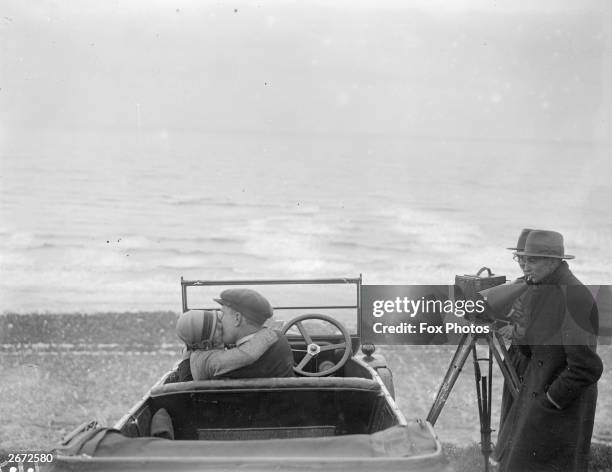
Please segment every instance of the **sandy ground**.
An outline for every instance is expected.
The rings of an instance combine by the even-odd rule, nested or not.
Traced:
[[[0,427],[0,443],[3,450],[32,450],[52,447],[62,436],[81,423],[95,418],[104,424],[112,425],[141,397],[154,382],[176,362],[178,349],[173,333],[174,313],[107,314],[95,316],[56,315],[0,317]],[[392,370],[398,404],[407,417],[426,417],[454,350],[455,346],[399,346],[379,348]],[[479,441],[479,430],[472,362],[467,362],[436,424],[436,431],[443,442],[464,445]],[[612,376],[606,371],[599,383],[599,397],[594,436],[596,440],[612,440]],[[495,368],[493,383],[493,428],[497,428],[502,384],[501,374]],[[612,346],[599,346],[605,367],[612,365]]]

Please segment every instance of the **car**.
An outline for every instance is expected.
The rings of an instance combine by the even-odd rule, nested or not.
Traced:
[[[174,371],[167,372],[112,428],[101,426],[94,422],[82,425],[66,436],[56,449],[52,470],[152,470],[156,471],[207,470],[288,470],[419,471],[444,472],[452,470],[430,423],[423,419],[407,418],[399,409],[394,399],[393,377],[384,357],[377,353],[373,345],[360,345],[361,297],[362,278],[354,278],[283,280],[246,280],[224,281],[181,280],[183,312],[193,308],[189,303],[192,294],[202,289],[218,291],[220,286],[264,287],[267,293],[275,290],[279,293],[273,301],[285,296],[287,302],[274,304],[275,318],[282,314],[290,314],[294,318],[287,322],[276,321],[289,341],[293,352],[295,377],[210,380],[168,383]],[[151,418],[162,407],[169,413],[173,426],[173,439],[151,437]],[[330,294],[335,288],[344,293],[345,299],[339,301]],[[298,301],[295,294],[301,290],[306,294],[307,303]],[[211,298],[200,297],[204,309]]]

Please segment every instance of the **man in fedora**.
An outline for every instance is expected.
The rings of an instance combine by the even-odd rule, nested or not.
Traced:
[[[235,346],[225,350],[195,350],[190,353],[190,370],[195,380],[224,378],[293,377],[293,355],[287,339],[282,334],[263,325],[273,314],[273,309],[268,300],[256,291],[249,289],[237,288],[223,291],[215,301],[221,305],[221,311],[218,317],[223,344]]]
[[[523,258],[526,281],[530,286],[530,299],[527,305],[528,321],[521,350],[530,359],[517,398],[512,404],[497,440],[503,443],[500,460],[500,472],[526,471],[586,471],[597,397],[596,383],[603,370],[602,361],[596,353],[596,338],[598,330],[598,314],[596,305],[589,291],[571,272],[565,260],[574,258],[565,254],[563,238],[559,232],[534,230],[527,235],[524,250],[517,250],[516,255]]]

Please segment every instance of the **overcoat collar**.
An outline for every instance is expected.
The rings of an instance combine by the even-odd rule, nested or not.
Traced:
[[[541,281],[534,285],[554,285],[559,284],[560,281],[566,278],[570,273],[569,267],[566,261],[561,261],[560,265],[552,273],[547,276]]]

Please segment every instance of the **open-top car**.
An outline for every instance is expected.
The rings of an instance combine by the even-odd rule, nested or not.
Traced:
[[[361,281],[360,277],[338,279],[222,281],[181,280],[183,312],[195,308],[208,309],[220,287],[240,285],[259,288],[273,301],[276,323],[287,338],[293,351],[295,377],[209,380],[168,383],[174,372],[167,372],[111,429],[93,423],[83,425],[67,436],[55,451],[54,470],[293,470],[359,470],[446,471],[450,469],[432,427],[427,421],[405,417],[395,403],[392,375],[383,357],[376,353],[373,345],[360,346]],[[162,408],[167,411],[173,426],[173,440],[151,436],[151,418]],[[286,315],[293,317],[288,323],[278,319]]]

